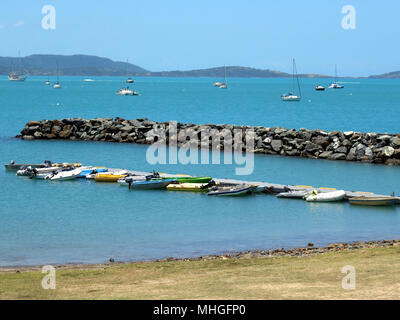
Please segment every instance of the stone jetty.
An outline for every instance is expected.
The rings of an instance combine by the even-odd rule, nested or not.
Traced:
[[[238,130],[243,132],[243,141],[247,131],[251,131],[254,139],[254,145],[250,151],[270,155],[294,156],[321,159],[355,161],[393,165],[400,165],[400,134],[391,134],[370,132],[366,133],[349,131],[345,132],[338,131],[310,130],[303,128],[299,130],[276,127],[244,126],[221,124],[206,124],[202,125],[175,123],[177,133],[170,131],[171,123],[150,121],[145,118],[133,120],[118,118],[103,118],[91,119],[74,118],[55,120],[29,121],[17,137],[25,140],[48,139],[59,139],[93,141],[101,141],[123,143],[150,144],[159,139],[157,132],[164,131],[166,134],[164,140],[167,145],[176,140],[178,146],[187,142],[187,134],[181,134],[189,129],[192,135],[198,136],[199,141],[197,147],[214,147],[213,139],[223,135],[222,131],[231,132],[233,137]],[[203,140],[202,133],[206,130],[212,130],[212,139]],[[221,139],[216,148],[222,150],[226,139]]]

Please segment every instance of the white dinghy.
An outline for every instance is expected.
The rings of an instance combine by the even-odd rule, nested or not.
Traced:
[[[341,190],[328,192],[318,193],[315,189],[312,194],[305,197],[305,200],[309,202],[327,202],[340,201],[344,199],[346,194],[344,190]]]
[[[71,180],[76,178],[80,176],[82,171],[82,169],[74,169],[72,170],[64,171],[51,173],[45,177],[45,180],[58,181]]]

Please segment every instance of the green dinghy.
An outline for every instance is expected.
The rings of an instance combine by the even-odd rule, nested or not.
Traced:
[[[167,179],[172,179],[177,180],[178,183],[207,183],[211,181],[213,179],[210,177],[181,177],[177,176],[179,177],[161,177],[160,179],[164,180]]]

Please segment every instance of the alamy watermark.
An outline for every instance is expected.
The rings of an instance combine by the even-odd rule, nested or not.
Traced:
[[[44,30],[55,30],[56,28],[56,10],[54,6],[52,5],[44,5],[42,8],[41,13],[45,15],[42,19],[41,21],[41,25]]]
[[[346,290],[355,290],[356,288],[356,272],[355,267],[350,265],[346,265],[341,269],[341,273],[346,274],[342,279],[342,288]]]
[[[56,270],[54,266],[50,265],[46,265],[42,267],[42,273],[46,274],[43,278],[41,282],[42,288],[46,290],[50,289],[55,290],[56,288]]]
[[[235,175],[250,175],[254,170],[254,147],[255,133],[253,129],[247,129],[245,130],[241,128],[231,129],[224,128],[220,130],[209,126],[202,126],[196,130],[192,128],[188,127],[178,130],[177,122],[170,121],[168,127],[162,126],[153,129],[147,133],[147,142],[151,144],[148,148],[146,154],[146,159],[148,163],[152,165],[161,164],[221,164],[221,154],[223,154],[223,164],[236,164]]]
[[[342,8],[341,13],[345,15],[342,19],[341,24],[342,28],[346,30],[356,29],[356,10],[354,6],[352,5],[344,5]]]

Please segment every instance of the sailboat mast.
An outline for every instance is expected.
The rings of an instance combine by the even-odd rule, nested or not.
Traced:
[[[224,64],[224,83],[226,83],[226,67]]]
[[[299,81],[297,72],[297,68],[295,62],[294,63],[294,70],[296,74],[297,83],[299,92],[299,97],[301,97],[301,91]]]
[[[337,83],[337,64],[335,64],[335,83]]]
[[[292,94],[294,94],[294,81],[295,65],[295,59],[293,59],[293,64],[292,69],[293,67],[292,74]]]

